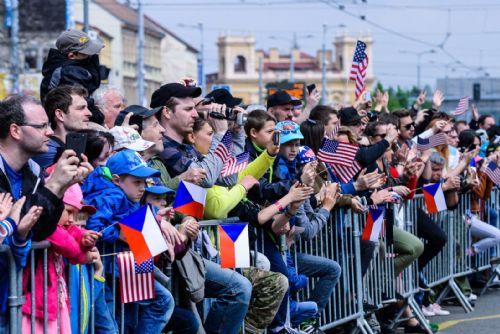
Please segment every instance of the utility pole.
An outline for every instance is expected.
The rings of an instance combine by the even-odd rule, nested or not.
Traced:
[[[259,60],[259,67],[258,76],[259,74],[258,81],[259,87],[258,91],[259,97],[258,102],[261,106],[263,103],[263,57],[260,57]]]
[[[84,22],[83,29],[85,33],[88,33],[89,29],[89,0],[83,0],[83,18]]]
[[[11,93],[18,94],[20,90],[19,77],[20,68],[19,63],[19,5],[18,0],[11,0],[12,8],[12,16],[11,39],[11,66],[12,86]]]
[[[326,45],[327,25],[323,23],[323,33],[322,54],[322,82],[321,99],[323,104],[327,103],[326,102],[327,96],[327,87],[326,68],[327,64],[326,63]]]
[[[295,32],[294,31],[290,54],[290,82],[293,83],[295,82],[294,77],[294,70],[295,64],[293,52],[296,47],[297,49],[297,36]]]
[[[137,46],[137,52],[138,56],[137,63],[137,83],[138,81],[137,88],[138,86],[137,93],[137,100],[139,105],[144,106],[144,89],[145,91],[144,82],[144,22],[144,18],[143,7],[141,1],[142,0],[138,0],[138,23]]]
[[[202,89],[203,94],[207,93],[205,85],[204,70],[204,30],[203,23],[198,23],[198,28],[200,32],[200,50],[198,54],[198,83],[199,85]]]

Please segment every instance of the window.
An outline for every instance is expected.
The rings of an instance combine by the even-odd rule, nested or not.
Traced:
[[[238,55],[235,60],[234,67],[234,72],[246,72],[246,60],[244,56]]]

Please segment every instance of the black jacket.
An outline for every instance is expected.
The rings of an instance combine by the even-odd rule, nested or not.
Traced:
[[[23,178],[22,183],[22,195],[27,197],[21,213],[22,217],[33,205],[44,207],[42,213],[38,221],[32,228],[32,241],[40,241],[46,239],[55,231],[64,208],[63,202],[44,186],[44,180],[39,165],[30,159],[27,164],[22,169]],[[3,159],[0,158],[0,192],[6,192],[11,193],[11,186],[5,172],[5,167],[3,163]]]
[[[355,158],[359,162],[363,168],[368,166],[374,163],[379,157],[383,155],[386,150],[389,146],[389,144],[387,140],[384,139],[379,142],[375,144],[367,146],[360,146]]]
[[[42,71],[43,77],[40,88],[40,96],[42,101],[47,93],[52,89],[62,85],[73,85],[77,84],[85,87],[88,91],[89,95],[93,93],[99,86],[101,81],[101,68],[98,55],[94,55],[85,60],[69,60],[66,56],[56,49],[50,49],[47,59],[43,65]]]

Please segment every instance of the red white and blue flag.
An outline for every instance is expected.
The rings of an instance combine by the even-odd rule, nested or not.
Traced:
[[[248,166],[249,156],[249,152],[244,152],[234,157],[229,158],[229,159],[224,166],[220,174],[224,177],[237,173],[238,173],[243,170]]]
[[[179,186],[177,190],[176,195],[173,206],[176,212],[177,211],[196,218],[202,220],[204,212],[207,190],[199,186],[184,181],[180,181]]]
[[[365,227],[362,236],[362,240],[371,241],[377,242],[381,233],[383,225],[385,213],[385,207],[380,207],[378,208],[370,208],[368,214]]]
[[[485,170],[486,175],[490,178],[492,182],[494,182],[497,186],[500,185],[500,170],[495,162],[491,161],[487,166]]]
[[[325,137],[322,141],[317,155],[318,159],[326,163],[335,164],[339,164],[348,167],[352,167],[355,157],[358,151],[358,146],[353,144],[346,143],[342,143],[332,139],[329,139]]]
[[[243,223],[233,223],[229,224],[221,224],[218,226],[220,246],[220,262],[221,268],[241,268],[250,267],[248,225]]]
[[[150,259],[139,264],[134,260],[134,256],[132,252],[122,252],[117,254],[119,273],[121,300],[122,303],[128,303],[155,298],[154,285],[154,268],[153,259]]]
[[[468,110],[469,104],[469,97],[465,96],[460,99],[456,109],[453,114],[454,116],[458,116],[463,114]]]
[[[354,160],[353,164],[350,166],[346,166],[338,164],[332,164],[330,165],[335,173],[338,177],[342,183],[348,183],[362,168],[362,167],[357,160]]]
[[[368,58],[365,52],[366,48],[366,43],[358,40],[356,46],[353,58],[350,75],[349,79],[355,81],[355,93],[356,99],[364,92],[365,88],[365,82],[364,82],[366,75],[366,71],[368,64]]]
[[[339,118],[336,124],[336,125],[330,134],[326,134],[326,137],[330,139],[334,139],[337,133],[340,129],[341,127],[341,123]]]
[[[442,133],[438,133],[428,138],[423,138],[417,137],[417,149],[421,151],[424,151],[437,146],[447,144],[447,138],[446,134]]]
[[[227,131],[224,135],[220,142],[216,147],[214,154],[218,156],[224,164],[230,159],[231,155],[233,149],[232,136],[230,131]]]
[[[438,183],[429,184],[423,186],[422,189],[427,208],[428,213],[431,214],[447,210],[447,206],[442,188],[442,184],[440,182]]]

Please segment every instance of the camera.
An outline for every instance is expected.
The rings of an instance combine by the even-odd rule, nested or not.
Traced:
[[[215,112],[211,112],[209,113],[210,117],[218,119],[225,119],[231,121],[236,121],[237,125],[241,126],[245,124],[247,120],[247,115],[242,113],[235,113],[233,109],[234,108],[231,108],[227,107],[224,111],[223,113]]]

